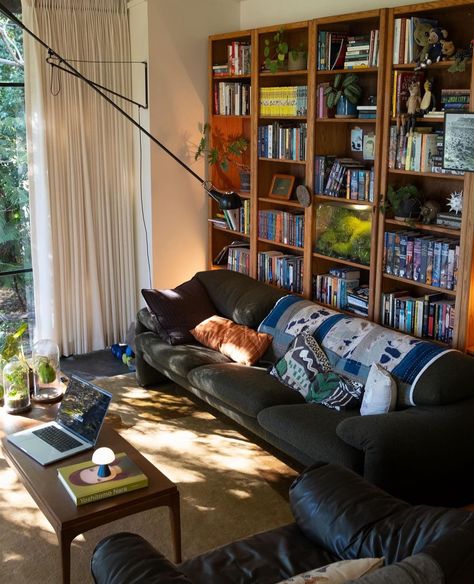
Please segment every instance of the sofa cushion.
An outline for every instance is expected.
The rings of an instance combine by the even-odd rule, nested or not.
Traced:
[[[197,273],[196,277],[203,284],[216,308],[218,313],[232,320],[238,324],[245,325],[255,329],[274,306],[277,300],[287,294],[243,274],[227,270],[212,270]]]
[[[362,471],[363,453],[350,446],[337,436],[336,429],[341,421],[359,415],[357,410],[338,411],[327,408],[319,404],[304,403],[293,405],[278,405],[264,409],[257,416],[258,421],[263,428],[300,451],[313,461],[319,460],[333,462],[360,472]]]
[[[395,380],[391,377],[390,373],[383,368],[379,363],[373,363],[366,382],[360,411],[361,415],[373,415],[386,413],[395,409],[397,396],[397,386]]]
[[[337,410],[359,408],[363,387],[361,383],[333,371],[331,365],[324,352],[310,333],[302,333],[295,338],[285,354],[272,369],[270,373],[283,383],[301,393],[307,402],[318,403]]]
[[[138,311],[137,315],[137,319],[136,334],[140,334],[143,332],[150,331],[155,333],[161,336],[161,329],[156,317],[146,306]]]
[[[186,344],[173,346],[165,342],[154,333],[149,332],[136,336],[137,351],[144,353],[147,362],[158,369],[165,374],[171,373],[178,376],[186,378],[187,374],[193,369],[200,366],[213,363],[229,363],[230,361],[227,357],[218,352],[200,345],[192,345]]]
[[[216,310],[205,288],[195,276],[192,279],[178,286],[174,289],[166,290],[142,289],[142,294],[150,309],[156,317],[159,327],[161,338],[171,344],[193,343],[194,339],[189,331],[198,324],[212,315],[216,314]]]
[[[246,365],[252,365],[258,361],[265,352],[271,342],[272,338],[269,334],[259,333],[252,329],[244,325],[239,325],[230,320],[220,316],[214,315],[199,324],[189,332],[203,345],[218,351],[227,356],[234,361]]]
[[[262,409],[279,404],[293,404],[304,403],[303,397],[298,393],[288,388],[272,377],[263,369],[235,364],[219,364],[199,367],[189,372],[187,379],[195,387],[217,398],[234,409],[248,416],[255,418]]]

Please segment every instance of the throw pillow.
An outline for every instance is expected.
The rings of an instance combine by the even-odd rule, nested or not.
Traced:
[[[271,370],[270,374],[276,377],[283,383],[293,389],[300,392],[308,402],[319,403],[327,407],[338,410],[352,409],[359,408],[363,389],[363,384],[344,375],[336,373],[332,368],[326,355],[312,335],[308,333],[302,333],[296,337],[284,355]]]
[[[250,328],[243,325],[239,325],[228,319],[215,315],[200,323],[195,328],[191,330],[191,334],[202,344],[220,352],[236,362],[247,365],[252,365],[257,362],[266,351],[272,340],[271,335],[264,333],[259,333]]]
[[[164,290],[148,289],[143,289],[142,294],[150,310],[156,317],[159,326],[161,339],[173,345],[194,342],[194,338],[189,331],[205,319],[215,314],[216,310],[210,299],[206,290],[196,277],[195,277],[173,289]]]
[[[395,409],[397,397],[397,384],[388,371],[378,363],[372,363],[366,383],[360,411],[361,415],[369,415],[386,413]]]
[[[352,560],[342,560],[292,577],[279,583],[280,584],[343,584],[347,582],[371,573],[383,566],[383,558],[364,558]]]

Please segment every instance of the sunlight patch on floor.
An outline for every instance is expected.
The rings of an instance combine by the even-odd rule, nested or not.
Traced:
[[[242,500],[251,498],[252,494],[248,492],[242,490],[236,489],[230,489],[226,492],[233,495],[237,498]]]

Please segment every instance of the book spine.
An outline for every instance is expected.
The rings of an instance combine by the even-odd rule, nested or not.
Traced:
[[[78,506],[89,503],[97,501],[117,495],[123,494],[129,492],[142,488],[146,487],[148,484],[148,479],[143,480],[133,484],[120,487],[112,488],[102,492],[80,497],[77,499],[76,504]]]

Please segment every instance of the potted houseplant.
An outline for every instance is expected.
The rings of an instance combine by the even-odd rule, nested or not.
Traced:
[[[357,75],[352,73],[345,75],[339,73],[335,76],[333,84],[326,88],[325,93],[328,110],[334,112],[335,108],[335,117],[346,117],[350,118],[356,116],[357,111],[356,107],[362,94],[362,90],[359,84],[359,79]]]
[[[27,323],[22,323],[13,333],[3,334],[0,337],[0,401],[4,399],[3,371],[6,365],[15,358],[26,363],[21,342],[21,338],[26,331],[28,326]]]
[[[9,413],[19,413],[24,411],[30,407],[30,400],[29,367],[26,360],[15,357],[6,364],[3,369],[4,402],[5,410]]]
[[[216,140],[216,146],[210,146],[210,124],[207,123],[202,126],[202,135],[197,149],[195,153],[195,160],[197,160],[202,156],[206,157],[208,164],[213,165],[217,165],[225,174],[229,169],[230,165],[234,165],[239,168],[240,176],[240,190],[246,192],[250,191],[250,167],[241,161],[243,155],[247,150],[249,143],[248,139],[241,135],[228,139]]]
[[[382,210],[392,210],[396,219],[403,220],[411,220],[413,221],[419,219],[422,205],[422,195],[416,186],[411,184],[407,184],[396,189],[391,185],[389,185],[387,192],[386,202]]]
[[[273,73],[284,69],[287,64],[287,59],[289,51],[289,47],[285,37],[285,33],[283,28],[281,28],[270,38],[266,38],[264,42],[264,68]]]
[[[295,47],[290,49],[288,55],[288,71],[302,70],[306,69],[307,65],[307,52],[302,42]]]

